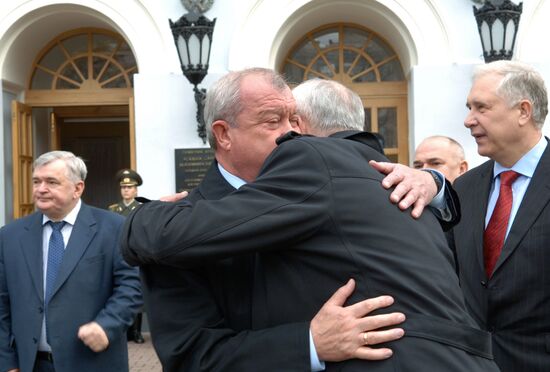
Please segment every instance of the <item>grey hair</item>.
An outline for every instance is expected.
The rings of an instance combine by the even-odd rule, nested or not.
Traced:
[[[353,91],[341,84],[335,81],[318,79],[312,79],[304,82],[293,89],[293,94],[296,101],[298,115],[308,121],[312,127],[313,134],[320,135],[328,135],[341,130],[357,130],[362,131],[364,127],[364,108],[360,97]]]
[[[262,68],[251,68],[243,70],[230,72],[222,77],[209,88],[207,94],[205,101],[204,116],[206,126],[207,136],[211,147],[216,150],[216,140],[212,132],[212,124],[217,120],[225,120],[232,128],[238,125],[236,119],[243,108],[240,95],[241,91],[241,83],[244,78],[251,75],[256,75],[271,83],[273,88],[279,91],[288,90],[288,86],[283,76],[270,69]]]
[[[542,76],[532,67],[526,64],[515,61],[497,61],[486,64],[477,66],[472,77],[474,81],[488,74],[496,74],[503,77],[496,91],[496,93],[505,99],[510,107],[514,106],[524,99],[531,102],[533,109],[533,119],[537,128],[541,129],[544,125],[545,119],[548,113],[548,99],[546,87]]]
[[[33,164],[33,169],[39,168],[57,160],[61,160],[65,162],[67,171],[67,177],[73,182],[85,181],[87,174],[87,169],[85,164],[83,160],[79,157],[75,156],[72,152],[64,151],[52,151],[43,154],[36,159]]]

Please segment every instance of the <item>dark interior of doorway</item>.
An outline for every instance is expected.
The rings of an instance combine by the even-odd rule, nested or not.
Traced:
[[[79,113],[75,111],[72,115],[64,115],[58,118],[59,132],[59,144],[61,149],[72,152],[83,159],[87,165],[88,173],[82,198],[85,203],[103,209],[116,202],[120,199],[120,188],[114,177],[118,170],[130,167],[129,121],[127,116],[108,117],[104,111],[99,115],[94,115],[89,107]]]

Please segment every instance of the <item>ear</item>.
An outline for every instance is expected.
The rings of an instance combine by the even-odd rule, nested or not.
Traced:
[[[212,123],[212,134],[214,135],[218,147],[225,150],[229,150],[231,147],[231,136],[229,132],[230,128],[229,124],[223,120],[217,120]]]
[[[519,118],[519,124],[522,126],[532,121],[532,104],[530,101],[526,100],[522,100],[519,104],[519,109],[520,113]]]
[[[459,170],[460,174],[459,172],[460,175],[468,171],[469,166],[466,160],[464,160],[460,162]]]
[[[78,181],[75,185],[75,189],[74,193],[75,199],[80,198],[84,190],[85,186],[85,185],[83,181]]]
[[[309,127],[308,122],[298,115],[296,115],[295,118],[296,120],[295,125],[291,125],[293,126],[293,130],[299,133],[304,134],[312,134],[310,133],[309,132]]]

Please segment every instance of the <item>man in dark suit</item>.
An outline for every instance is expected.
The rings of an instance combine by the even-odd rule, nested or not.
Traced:
[[[317,368],[310,360],[309,322],[292,323],[252,330],[250,287],[254,277],[254,254],[219,261],[194,270],[181,270],[161,265],[147,265],[141,267],[147,311],[154,346],[165,369],[169,371],[274,371],[311,370]],[[370,311],[391,304],[393,300],[386,295],[366,300],[351,308],[341,307],[353,289],[353,281],[339,290],[317,314],[316,322],[327,330],[326,335],[317,337],[315,346],[322,347],[319,357],[323,359],[353,357],[375,359],[386,358],[391,355],[390,349],[365,346],[358,340],[346,341],[364,331],[397,324],[402,321],[404,315],[396,313],[365,317]],[[202,182],[186,199],[192,201],[221,199],[239,187],[239,169],[249,169],[248,163],[258,163],[255,157],[247,157],[245,150],[260,156],[275,145],[275,139],[292,128],[290,121],[293,112],[281,113],[280,123],[267,125],[250,143],[257,143],[254,148],[242,139],[227,146],[226,138],[238,136],[239,128],[219,123],[207,128],[211,145],[215,150],[217,160],[211,166]],[[278,97],[280,92],[291,93],[283,79],[270,70],[252,69],[228,74],[209,90],[230,109],[239,104],[220,96],[224,94],[239,99],[240,93],[248,94],[260,90],[262,97],[268,87],[269,93]],[[372,345],[400,338],[403,333],[400,328],[370,332]],[[210,112],[210,116],[224,117],[229,121],[233,119],[228,112],[216,113]],[[265,356],[268,349],[270,357]],[[238,170],[233,164],[239,164]]]
[[[454,270],[453,258],[437,221],[429,212],[416,219],[387,202],[391,193],[380,186],[382,177],[367,164],[370,159],[386,159],[354,135],[354,139],[302,137],[285,141],[270,155],[255,182],[218,201],[199,201],[192,206],[187,202],[173,204],[154,202],[139,208],[126,222],[122,249],[133,263],[159,263],[187,267],[230,256],[259,251],[255,264],[254,282],[250,284],[252,291],[252,329],[275,327],[294,322],[309,322],[323,302],[352,274],[358,287],[348,300],[351,305],[364,298],[391,292],[397,299],[393,309],[407,313],[405,338],[390,345],[395,352],[392,358],[368,364],[357,359],[338,364],[326,363],[327,370],[421,370],[428,365],[434,370],[459,371],[493,371],[488,335],[475,327],[466,310]],[[267,91],[251,99],[251,111],[265,112],[267,130],[276,125],[275,120],[286,110],[268,110],[269,102],[276,98]],[[231,148],[227,128],[232,125],[214,120],[216,138],[223,139],[217,144]],[[359,327],[349,342],[357,345],[370,345],[372,332]],[[242,109],[240,121],[253,128],[261,123],[250,119],[255,115]],[[256,163],[249,167],[245,176],[256,178],[263,159],[254,158]],[[276,364],[279,360],[266,351],[262,356],[266,363]],[[314,338],[323,331],[316,330],[312,320],[310,330]],[[302,364],[286,370],[296,371],[306,370],[306,365]],[[258,128],[247,135],[250,141],[257,134]]]
[[[0,231],[0,367],[1,371],[38,372],[47,371],[67,372],[80,371],[128,371],[128,358],[125,332],[142,303],[137,270],[128,266],[121,257],[118,246],[123,218],[115,214],[85,205],[81,200],[87,170],[83,161],[69,152],[53,151],[42,155],[35,160],[33,174],[33,197],[37,212],[6,225]]]
[[[542,76],[531,67],[517,62],[501,61],[479,66],[474,74],[473,83],[467,99],[468,114],[464,123],[476,140],[479,154],[491,158],[487,162],[469,171],[455,181],[462,208],[463,220],[453,231],[460,270],[460,278],[469,310],[482,328],[491,331],[495,360],[503,372],[521,371],[540,372],[550,370],[550,277],[547,272],[550,262],[550,191],[550,152],[547,139],[541,133],[548,110],[547,92]],[[491,222],[504,208],[499,200],[504,200],[506,194],[513,196],[503,219],[501,236],[495,234]],[[509,171],[517,172],[514,182],[506,189],[504,174]],[[496,251],[490,249],[496,245]]]

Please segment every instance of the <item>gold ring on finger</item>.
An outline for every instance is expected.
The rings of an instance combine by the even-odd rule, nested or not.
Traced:
[[[368,338],[368,332],[364,332],[363,335],[363,339],[364,345],[369,345]]]

